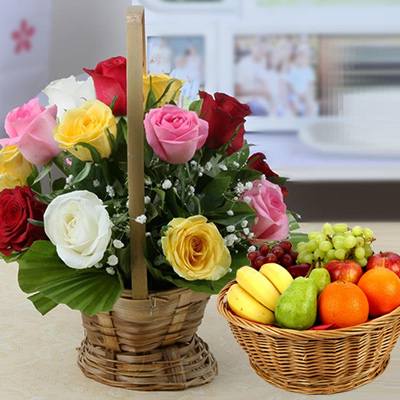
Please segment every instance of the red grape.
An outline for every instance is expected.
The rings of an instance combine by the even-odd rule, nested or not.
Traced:
[[[265,258],[266,257],[260,256],[255,259],[254,264],[257,268],[260,268],[266,263]]]
[[[284,254],[284,250],[279,246],[275,247],[271,250],[271,252],[272,254],[276,255],[277,258],[279,258],[283,256]]]
[[[264,256],[265,263],[278,263],[278,259],[276,255],[272,253],[270,254],[268,254],[265,258]]]
[[[289,266],[293,265],[293,261],[291,256],[288,254],[284,254],[280,259],[281,264],[285,267],[289,267]]]
[[[282,247],[285,252],[289,252],[292,248],[292,246],[291,242],[287,241],[283,241],[279,243],[280,247]]]
[[[250,261],[254,261],[255,259],[261,255],[258,251],[252,251],[254,252],[249,252],[247,256]]]
[[[292,258],[295,262],[296,261],[298,256],[298,252],[297,252],[292,249],[287,253],[292,257]]]
[[[259,253],[263,256],[267,256],[269,254],[270,250],[270,246],[267,244],[263,244],[259,249]]]

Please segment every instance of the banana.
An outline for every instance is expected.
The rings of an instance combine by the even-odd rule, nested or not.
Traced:
[[[275,312],[275,305],[277,301],[280,296],[280,294],[276,287],[263,275],[252,267],[247,266],[240,268],[237,272],[236,280],[239,285],[259,302],[270,310]]]
[[[267,263],[262,266],[259,272],[269,280],[279,292],[281,294],[287,289],[293,280],[293,279],[289,272],[283,267],[278,264],[274,263]]]
[[[257,322],[265,324],[273,324],[275,321],[274,313],[273,313],[257,301],[238,284],[234,284],[229,288],[227,295],[227,300],[230,307],[236,314],[244,318]]]

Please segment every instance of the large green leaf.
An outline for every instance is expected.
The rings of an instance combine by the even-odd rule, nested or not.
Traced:
[[[37,310],[43,315],[47,314],[50,311],[55,308],[58,304],[52,300],[48,298],[47,298],[40,293],[39,292],[27,298],[34,304],[34,305]]]
[[[309,234],[296,232],[291,232],[289,236],[289,240],[292,244],[293,245],[293,249],[296,249],[299,242],[309,242],[308,235]]]
[[[37,241],[31,247],[18,261],[20,267],[18,278],[21,289],[28,294],[33,293],[37,295],[33,302],[40,312],[45,311],[50,307],[50,303],[41,298],[39,294],[56,303],[68,305],[72,309],[80,310],[90,316],[100,312],[106,312],[111,310],[115,303],[119,299],[123,289],[123,283],[118,275],[110,275],[103,269],[94,268],[78,270],[67,267],[58,256],[54,245],[47,241]]]

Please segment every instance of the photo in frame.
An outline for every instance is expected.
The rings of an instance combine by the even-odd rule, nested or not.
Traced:
[[[181,96],[178,100],[178,106],[186,107],[192,102],[199,98],[198,92],[205,90],[209,92],[216,92],[215,43],[214,31],[200,26],[180,26],[175,28],[168,26],[164,28],[159,25],[148,25],[147,32],[147,73],[152,74],[166,74],[170,76],[184,81],[181,92]]]

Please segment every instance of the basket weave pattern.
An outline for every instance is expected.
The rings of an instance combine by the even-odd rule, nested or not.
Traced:
[[[350,390],[365,384],[373,380],[385,371],[390,359],[390,354],[400,335],[400,307],[389,314],[357,326],[341,329],[321,331],[298,331],[273,327],[251,322],[234,315],[229,311],[225,298],[228,288],[236,282],[231,282],[221,292],[218,297],[217,304],[218,310],[228,321],[235,338],[248,355],[251,365],[257,374],[270,384],[286,390],[309,394],[330,394]]]
[[[197,293],[185,288],[151,294],[148,300],[132,300],[130,292],[126,290],[111,312],[98,314],[92,317],[82,315],[86,336],[79,351],[78,363],[85,375],[98,381],[113,386],[139,390],[181,390],[207,383],[217,375],[217,364],[207,345],[195,334],[202,320],[209,296],[203,293]]]

